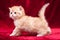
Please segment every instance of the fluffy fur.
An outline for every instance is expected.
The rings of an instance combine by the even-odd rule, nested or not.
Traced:
[[[37,36],[43,36],[51,33],[50,27],[49,27],[44,15],[45,11],[49,4],[48,2],[47,4],[43,5],[43,6],[39,12],[38,16],[39,14],[39,17],[34,17],[28,16],[26,15],[23,7],[21,6],[14,6],[10,8],[9,7],[10,13],[9,12],[10,19],[11,17],[14,21],[15,28],[11,34],[9,35],[12,36],[17,36],[21,35],[21,31],[23,30],[24,31],[32,32],[36,32],[37,34]]]

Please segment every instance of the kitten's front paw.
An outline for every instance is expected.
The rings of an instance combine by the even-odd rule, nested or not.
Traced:
[[[14,34],[10,34],[10,36],[16,36]]]
[[[21,34],[10,34],[10,36],[19,36]]]

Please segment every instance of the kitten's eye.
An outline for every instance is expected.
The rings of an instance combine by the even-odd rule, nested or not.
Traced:
[[[13,13],[16,14],[16,12]]]
[[[12,15],[12,12],[11,13]]]

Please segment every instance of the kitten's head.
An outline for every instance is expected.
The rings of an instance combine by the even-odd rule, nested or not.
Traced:
[[[25,15],[25,12],[23,7],[21,6],[14,6],[10,8],[9,7],[10,13],[9,14],[10,18],[15,19],[16,19],[20,18]]]

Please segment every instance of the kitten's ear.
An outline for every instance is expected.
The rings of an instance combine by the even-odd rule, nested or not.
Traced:
[[[11,10],[10,6],[9,9],[10,10]]]
[[[24,10],[25,9],[21,6],[19,6],[20,10]]]

